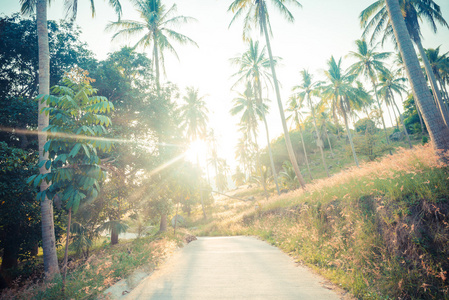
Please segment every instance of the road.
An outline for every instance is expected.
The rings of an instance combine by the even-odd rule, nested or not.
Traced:
[[[337,293],[320,285],[322,279],[305,268],[294,263],[293,259],[276,248],[255,238],[237,236],[239,237],[204,237],[192,242],[178,252],[150,276],[145,279],[124,298],[128,299],[156,299],[164,300],[172,299],[181,300],[196,299],[294,299],[333,300],[341,299]]]

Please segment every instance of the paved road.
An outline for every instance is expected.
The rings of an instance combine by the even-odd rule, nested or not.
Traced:
[[[181,300],[196,299],[292,299],[334,300],[341,299],[335,292],[324,287],[319,283],[321,279],[303,267],[296,265],[291,258],[276,248],[264,242],[251,237],[211,237],[209,238],[201,238],[189,244],[171,258],[154,273],[139,284],[131,293],[127,295],[126,299],[172,299]]]

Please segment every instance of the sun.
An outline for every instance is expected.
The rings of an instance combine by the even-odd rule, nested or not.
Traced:
[[[205,141],[203,140],[197,139],[199,140],[192,141],[190,144],[188,149],[185,154],[186,154],[186,159],[191,162],[196,164],[198,160],[200,164],[200,165],[205,166],[206,164],[207,150],[207,145]]]

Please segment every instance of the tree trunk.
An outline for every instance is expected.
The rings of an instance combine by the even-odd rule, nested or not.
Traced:
[[[68,249],[70,238],[71,217],[72,208],[69,208],[68,217],[68,223],[66,237],[66,241],[64,257],[63,270],[63,288],[62,286],[63,292],[65,289],[65,283],[67,272],[68,251]]]
[[[441,76],[439,76],[438,81],[440,86],[440,90],[442,94],[444,106],[445,106],[447,112],[449,113],[449,107],[448,100],[449,102],[448,95],[448,94],[445,86],[441,78]],[[444,94],[444,98],[443,96]]]
[[[426,81],[420,67],[418,59],[408,32],[400,9],[398,0],[386,0],[387,8],[394,32],[404,63],[413,93],[430,135],[434,148],[439,150],[446,151],[449,149],[449,130],[440,114],[434,104],[429,90],[427,87]]]
[[[115,245],[118,244],[119,240],[119,235],[117,231],[113,228],[111,231],[111,245]]]
[[[155,73],[156,88],[158,97],[160,97],[160,78],[159,61],[157,45],[156,38],[157,37],[153,37],[154,45],[153,51],[155,68],[156,75]]]
[[[443,120],[445,122],[446,126],[449,126],[449,116],[447,111],[444,107],[444,106],[440,92],[437,85],[435,76],[430,65],[430,63],[420,40],[419,38],[418,41],[415,41],[416,44],[420,53],[426,72],[428,78],[432,89],[434,98]]]
[[[256,132],[254,126],[252,129],[253,133],[255,149],[256,153],[256,170],[259,170],[260,174],[260,178],[262,186],[263,187],[266,199],[267,201],[269,195],[267,191],[265,178],[264,178],[261,164],[260,159],[259,149],[258,146]]]
[[[167,229],[167,215],[165,214],[161,214],[160,228],[159,231],[161,232],[165,232]]]
[[[371,77],[371,79],[374,90],[375,95],[380,113],[381,113],[381,117],[384,131],[385,137],[388,146],[390,143],[387,132],[385,122],[383,115],[383,113],[377,91],[377,88],[373,77]],[[392,152],[390,148],[389,151],[390,155],[392,155]]]
[[[313,180],[313,178],[310,170],[308,158],[303,137],[302,128],[300,123],[299,120],[297,111],[295,109],[295,113],[298,121],[298,126],[300,133],[301,141],[305,158],[306,164],[308,171],[310,179]]]
[[[347,118],[346,113],[344,113],[343,116],[345,124],[348,137],[350,144],[354,159],[355,162],[357,167],[359,167],[359,163],[356,155],[355,148],[353,143],[352,136],[350,132],[349,126]]]
[[[423,122],[421,113],[418,106],[416,102],[415,101],[415,105],[419,119],[421,128],[421,134],[424,135],[424,124]]]
[[[50,62],[47,21],[47,0],[37,0],[36,5],[36,13],[38,40],[39,58],[39,95],[45,95],[50,94]],[[50,279],[55,275],[60,273],[57,257],[54,227],[53,210],[52,201],[46,197],[41,203],[42,240],[43,246],[44,270],[46,278]],[[47,134],[42,130],[49,125],[49,117],[40,111],[48,105],[39,101],[38,108],[38,127],[39,161],[48,160],[48,153],[44,153],[44,146],[47,140]],[[44,179],[40,186],[41,192],[46,190],[49,185]],[[39,170],[41,174],[49,173],[44,166]]]
[[[295,154],[293,150],[285,117],[282,103],[280,95],[279,85],[278,83],[274,65],[273,58],[266,22],[266,17],[261,15],[262,21],[263,31],[265,35],[266,43],[269,55],[271,71],[272,71],[272,75],[275,88],[278,106],[283,127],[285,141],[290,161],[295,171],[296,176],[302,188],[304,189],[306,184],[303,178],[299,169]]]
[[[324,150],[323,149],[324,145],[322,140],[321,139],[320,133],[317,128],[315,113],[314,108],[311,101],[309,94],[307,98],[308,99],[308,103],[310,107],[312,114],[313,122],[316,134],[317,134],[317,145],[319,146],[322,158],[323,164],[324,167],[328,177],[330,177],[329,171],[325,160]],[[329,144],[330,146],[330,141]]]
[[[392,96],[392,101],[398,112],[402,126],[408,142],[410,149],[414,148],[413,147],[411,143],[409,135],[404,122],[403,115],[401,114],[399,109],[396,103],[393,94]]]
[[[327,128],[325,120],[324,121],[323,125],[324,127],[324,131],[326,135],[328,142],[331,153],[332,158],[336,157],[335,156],[333,152],[332,145],[331,147],[331,142],[329,136],[327,132]]]
[[[275,182],[276,187],[278,195],[280,195],[280,191],[278,182],[277,177],[277,175],[274,163],[271,146],[267,121],[266,120],[265,113],[262,106],[262,118],[264,123],[266,134],[267,142],[267,146],[269,154],[270,162],[272,170],[274,182]],[[261,85],[259,80],[257,85],[258,85],[259,94],[260,100],[259,98],[260,104],[264,105],[263,104],[262,90]]]

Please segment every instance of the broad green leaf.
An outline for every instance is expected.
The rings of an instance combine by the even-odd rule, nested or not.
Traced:
[[[75,157],[79,151],[81,146],[80,142],[79,144],[78,142],[73,148],[69,154],[69,157]]]

